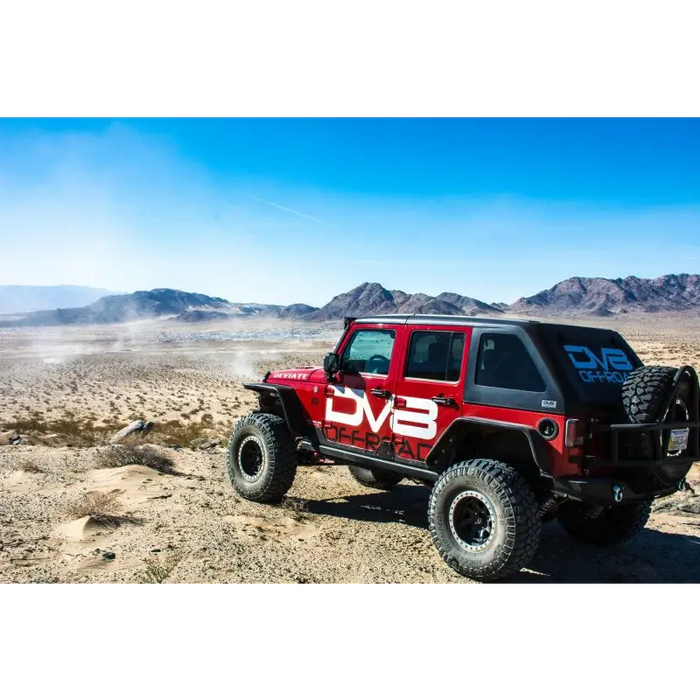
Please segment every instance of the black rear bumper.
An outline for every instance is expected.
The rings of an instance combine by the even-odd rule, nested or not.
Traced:
[[[651,491],[637,491],[626,481],[609,477],[573,477],[571,478],[554,478],[552,490],[555,494],[595,505],[612,505],[616,503],[624,504],[643,501],[672,494],[680,489],[680,483],[667,488]],[[615,495],[616,491],[622,496],[621,500],[616,500]]]

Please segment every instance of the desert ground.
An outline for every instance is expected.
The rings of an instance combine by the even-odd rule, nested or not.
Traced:
[[[180,326],[148,322],[116,327],[0,330],[0,582],[141,582],[418,583],[470,583],[445,566],[429,539],[426,513],[428,490],[407,480],[388,494],[366,489],[353,480],[344,466],[300,466],[294,487],[280,506],[257,505],[236,496],[225,475],[225,441],[234,422],[258,404],[241,383],[270,369],[318,363],[341,334],[341,323],[322,326],[248,320],[215,325]],[[573,542],[556,523],[546,523],[540,548],[529,568],[509,580],[517,582],[700,582],[700,472],[697,464],[688,479],[698,495],[688,492],[659,500],[645,532],[632,542],[603,551]],[[700,366],[700,319],[648,317],[585,322],[619,329],[646,363]],[[135,419],[152,420],[155,428],[137,443],[115,448],[107,444],[113,434]],[[15,431],[22,436],[21,444],[8,444]]]

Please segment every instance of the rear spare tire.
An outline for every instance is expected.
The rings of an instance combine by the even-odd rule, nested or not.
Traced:
[[[622,406],[626,420],[631,423],[684,422],[690,420],[690,402],[693,395],[691,382],[696,381],[687,371],[682,375],[673,397],[675,382],[678,369],[672,367],[656,366],[644,366],[631,372],[622,387]],[[671,461],[666,465],[650,468],[655,487],[667,488],[676,485],[685,477],[690,467],[687,461],[682,459],[689,447],[675,451],[670,448],[665,456]],[[655,447],[651,433],[634,434],[626,437],[627,457],[633,459],[650,459],[654,457]],[[668,437],[668,430],[660,435]]]
[[[279,502],[292,486],[295,477],[297,465],[296,444],[283,418],[272,414],[255,412],[239,420],[232,431],[227,452],[227,470],[229,479],[237,493],[246,499],[259,502]]]
[[[388,490],[395,486],[403,480],[403,476],[399,474],[380,469],[371,469],[354,466],[349,466],[349,471],[356,481],[365,486],[384,490]]]

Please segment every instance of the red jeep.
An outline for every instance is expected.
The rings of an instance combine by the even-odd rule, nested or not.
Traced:
[[[694,369],[645,366],[621,336],[612,330],[547,323],[448,316],[391,315],[346,320],[345,331],[334,352],[325,355],[323,368],[306,367],[267,373],[261,382],[244,385],[259,394],[260,409],[241,419],[234,428],[228,450],[228,475],[238,494],[256,502],[278,502],[292,485],[298,462],[320,458],[348,465],[353,476],[365,486],[389,490],[407,476],[432,488],[428,512],[429,531],[442,557],[455,571],[474,579],[493,581],[525,567],[537,549],[542,521],[556,517],[570,535],[589,544],[607,545],[623,541],[645,527],[653,499],[687,487],[685,478],[694,461],[700,459],[700,431],[698,379]]]

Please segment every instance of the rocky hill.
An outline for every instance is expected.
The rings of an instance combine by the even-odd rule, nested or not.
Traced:
[[[81,307],[92,303],[105,296],[116,294],[105,289],[71,285],[45,286],[17,285],[0,285],[0,314],[13,314],[61,308]]]
[[[378,283],[365,282],[350,291],[336,296],[327,304],[316,311],[307,315],[306,319],[316,321],[336,320],[348,316],[356,317],[369,315],[403,313],[466,315],[502,315],[502,310],[480,301],[454,293],[445,292],[435,297],[422,293],[408,294],[399,290],[388,290]]]
[[[632,276],[623,279],[589,278],[573,277],[563,281],[533,296],[520,299],[508,307],[508,312],[514,314],[585,315],[608,316],[620,314],[664,312],[670,313],[700,310],[700,275],[672,274],[654,279],[645,279]]]

